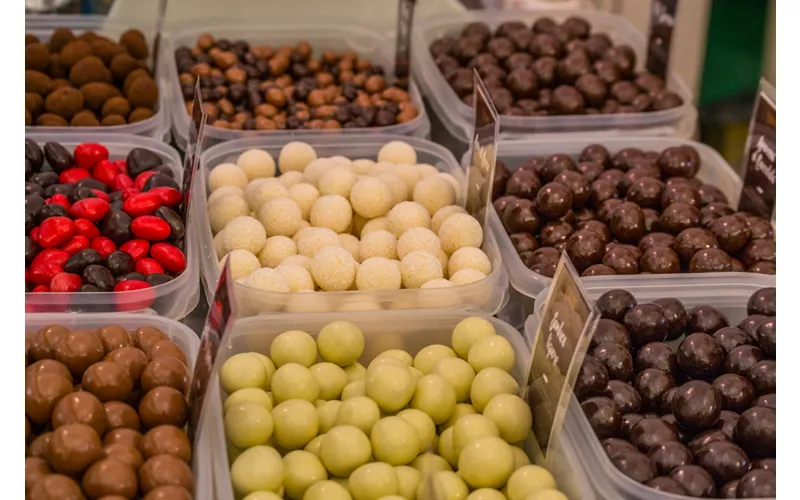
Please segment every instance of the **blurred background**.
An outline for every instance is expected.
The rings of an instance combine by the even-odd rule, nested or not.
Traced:
[[[696,138],[716,148],[736,169],[740,162],[758,83],[762,75],[775,86],[775,0],[685,0],[679,3],[672,48],[671,63],[694,94],[699,113]],[[537,9],[541,8],[598,9],[623,15],[643,33],[648,33],[651,0],[418,0],[417,10],[444,14],[461,9]],[[281,12],[286,9],[301,11],[313,2],[282,2],[278,0],[238,0],[241,9],[231,9],[231,0],[170,0],[166,26],[188,22],[192,19],[230,17],[230,12],[239,10],[251,18],[262,12],[265,17],[290,16],[299,12]],[[30,13],[97,14],[109,15],[115,22],[154,22],[159,0],[26,0],[26,11]],[[393,20],[397,2],[384,0],[372,0],[370,13],[384,20]],[[363,10],[361,2],[345,0],[317,0],[325,8]],[[392,29],[391,22],[385,29]]]

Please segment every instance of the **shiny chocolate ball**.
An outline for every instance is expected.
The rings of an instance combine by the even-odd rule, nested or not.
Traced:
[[[618,406],[613,400],[607,397],[592,397],[582,402],[581,407],[592,428],[597,436],[601,439],[619,436],[620,431],[622,415]]]
[[[679,424],[688,430],[699,431],[711,428],[717,420],[722,408],[721,397],[710,383],[698,380],[694,380],[681,385],[675,393],[672,399],[672,412]]]
[[[619,344],[606,342],[599,345],[592,350],[591,354],[601,362],[606,368],[610,378],[623,381],[630,381],[633,376],[633,360],[629,351],[623,346]]]
[[[634,296],[626,290],[616,289],[604,293],[597,299],[596,304],[603,318],[609,319],[621,323],[629,310],[638,304]]]

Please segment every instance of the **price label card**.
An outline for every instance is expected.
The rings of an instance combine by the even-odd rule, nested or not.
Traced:
[[[485,85],[475,68],[473,72],[474,88],[474,130],[471,145],[471,163],[468,168],[467,177],[467,193],[466,210],[478,220],[486,232],[488,221],[488,206],[491,202],[492,189],[496,164],[496,154],[499,129],[499,123],[498,114]]]
[[[198,77],[195,88],[191,119],[189,123],[189,127],[188,140],[185,153],[183,173],[182,193],[183,195],[183,211],[188,221],[188,214],[191,196],[191,192],[202,149],[204,134],[204,129],[207,122],[207,114],[204,109],[200,86]]]
[[[762,80],[754,108],[744,153],[744,182],[738,207],[739,211],[746,211],[768,219],[772,217],[775,205],[776,193],[776,110],[775,91],[769,84]]]
[[[398,0],[397,39],[395,65],[395,75],[397,79],[396,83],[400,86],[407,89],[410,79],[410,62],[411,40],[416,0]]]
[[[535,435],[546,461],[551,446],[560,434],[566,410],[570,401],[575,381],[599,320],[599,313],[587,298],[576,270],[564,252],[556,270],[547,296],[533,344],[531,362],[527,386],[523,391],[532,412]]]
[[[672,37],[675,21],[678,0],[653,0],[651,11],[651,19],[646,66],[648,71],[665,79],[668,71]]]
[[[203,412],[206,406],[206,398],[209,392],[209,384],[213,382],[218,369],[215,364],[220,345],[224,345],[226,335],[230,332],[236,313],[233,298],[233,281],[230,277],[230,263],[226,261],[219,279],[214,299],[210,306],[203,330],[199,351],[195,366],[189,398],[191,412],[189,422],[189,428],[192,439],[198,436],[199,425],[203,420]]]

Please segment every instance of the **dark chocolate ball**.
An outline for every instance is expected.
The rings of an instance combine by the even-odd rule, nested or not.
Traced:
[[[626,80],[621,80],[614,83],[610,86],[609,95],[621,104],[631,104],[639,93],[639,90],[634,83]]]
[[[530,251],[532,252],[538,248],[538,244],[534,236],[529,233],[513,233],[509,235],[509,236],[513,246],[518,254],[523,252]]]
[[[579,272],[583,271],[592,265],[600,263],[604,254],[604,245],[602,237],[592,230],[578,230],[570,236],[566,244],[566,250],[568,255]]]
[[[661,274],[676,273],[680,272],[680,261],[677,253],[669,247],[661,246],[655,246],[644,251],[640,262],[642,271],[654,274]]]
[[[604,276],[612,276],[618,274],[612,268],[603,264],[595,264],[589,267],[581,273],[581,277]]]
[[[728,202],[727,196],[716,186],[709,184],[703,184],[697,189],[702,205],[707,205],[713,203],[723,203],[727,204]]]
[[[573,199],[572,208],[577,208],[581,207],[587,203],[590,197],[591,192],[587,180],[583,175],[576,171],[570,170],[560,172],[552,181],[558,183],[565,185],[572,191]]]
[[[590,184],[590,198],[592,206],[596,208],[600,208],[604,202],[610,199],[615,199],[619,197],[618,191],[613,182],[607,179],[600,179],[598,178]]]
[[[585,105],[585,101],[581,93],[572,86],[564,85],[560,85],[554,89],[551,100],[552,106],[552,112],[557,115],[569,115],[580,114],[584,112]]]
[[[549,56],[540,57],[535,60],[532,68],[537,78],[537,82],[540,88],[550,88],[554,86],[556,82],[556,73],[558,65],[558,61],[555,57]],[[545,106],[543,105],[544,108],[549,108],[549,104]],[[540,99],[542,95],[542,91],[540,89]]]
[[[539,233],[539,240],[542,246],[552,246],[563,241],[567,241],[570,236],[574,231],[572,225],[566,222],[558,220],[560,221],[551,221],[544,224]]]
[[[643,452],[650,450],[653,446],[670,441],[679,441],[678,434],[675,426],[656,416],[643,418],[632,429],[630,435],[630,440],[633,445]]]
[[[615,209],[611,214],[610,227],[613,235],[619,240],[626,243],[637,243],[645,233],[645,228],[644,215],[640,207],[634,203],[628,202],[624,202]]]
[[[667,336],[667,340],[673,340],[678,338],[685,331],[688,324],[688,315],[683,305],[680,300],[673,298],[664,298],[653,301],[653,304],[657,305],[663,309],[668,325],[669,329]]]
[[[762,469],[771,471],[776,473],[776,460],[771,458],[762,458],[764,459],[759,459],[752,461],[751,465],[750,470]]]
[[[689,316],[689,322],[688,327],[691,332],[702,332],[712,334],[721,328],[728,326],[728,322],[725,316],[712,306],[697,306],[692,310]]]
[[[626,248],[621,246],[616,246],[604,254],[602,263],[613,270],[615,274],[621,275],[638,274],[639,270],[638,260],[633,252]]]
[[[657,491],[661,491],[678,495],[682,495],[686,496],[687,494],[686,490],[676,481],[669,477],[663,476],[658,476],[644,484]]]
[[[579,162],[595,162],[600,164],[604,168],[610,168],[610,154],[606,147],[601,144],[591,144],[583,149],[579,157]]]
[[[763,360],[754,364],[748,371],[747,378],[752,384],[757,394],[767,394],[776,392],[776,362],[771,360]]]
[[[699,431],[712,427],[718,419],[721,409],[721,397],[710,383],[698,380],[694,380],[681,385],[674,394],[672,400],[672,412],[679,424],[685,429]]]
[[[712,223],[719,218],[728,215],[733,215],[734,211],[728,205],[719,203],[712,203],[701,208],[701,222],[703,227],[710,228]]]
[[[628,311],[638,304],[634,296],[626,290],[616,289],[604,293],[597,299],[596,304],[603,318],[609,319],[621,323]]]
[[[683,103],[683,99],[676,93],[666,90],[662,90],[653,95],[653,110],[658,111],[675,108],[681,106]]]
[[[541,225],[541,218],[535,209],[532,200],[520,199],[515,206],[508,205],[504,211],[502,218],[503,225],[509,233],[521,233],[519,232],[535,233]]]
[[[471,70],[464,68],[458,68],[451,73],[447,78],[448,82],[455,92],[461,97],[472,96],[474,89],[473,74]]]
[[[612,458],[612,462],[617,469],[628,477],[640,483],[647,483],[655,477],[656,473],[656,467],[647,455],[641,452],[635,450],[620,453],[616,457]]]
[[[644,208],[659,209],[661,205],[661,199],[664,186],[663,182],[653,177],[645,177],[636,181],[630,186],[626,192],[626,199],[639,205]]]
[[[750,231],[746,223],[738,217],[732,215],[728,215],[719,218],[713,221],[710,226],[710,230],[718,240],[721,249],[731,254],[735,254],[742,250],[748,242],[750,238]]]
[[[651,368],[660,370],[672,375],[677,374],[677,357],[675,353],[668,344],[661,342],[651,342],[641,347],[636,354],[635,363],[637,371],[642,371]]]
[[[519,99],[536,97],[537,93],[537,82],[536,75],[531,69],[523,68],[517,68],[510,72],[506,80],[509,90]]]
[[[725,372],[738,374],[743,376],[747,376],[749,371],[755,364],[764,359],[764,355],[760,348],[752,345],[741,345],[731,350],[726,356],[723,367]]]
[[[628,441],[620,438],[609,438],[601,440],[601,444],[608,457],[612,459],[623,453],[633,451],[637,451],[635,447]],[[630,416],[635,415],[639,417],[639,419],[644,418],[640,415],[636,414],[630,414]],[[623,420],[626,418],[623,415]]]
[[[677,357],[678,365],[685,374],[692,378],[697,379],[711,380],[721,373],[725,356],[725,352],[710,335],[701,332],[697,332],[687,336],[681,343],[677,351]]]
[[[557,72],[560,81],[565,84],[574,85],[581,76],[589,74],[591,70],[591,61],[587,53],[583,50],[575,50],[559,61]],[[579,88],[575,91],[580,93]]]
[[[642,91],[652,94],[663,89],[665,87],[665,83],[663,79],[657,75],[649,73],[642,73],[636,76],[635,83]]]
[[[506,194],[528,199],[533,200],[538,192],[542,185],[538,175],[532,171],[519,169],[512,174],[506,183]]]
[[[739,413],[733,412],[734,411],[722,410],[715,426],[715,427],[723,433],[728,440],[733,441],[735,432],[735,427],[740,417]]]
[[[695,465],[685,465],[672,471],[670,477],[681,485],[687,492],[689,496],[696,497],[715,497],[717,492],[716,486],[712,477],[706,470],[699,466]]]
[[[667,233],[659,232],[653,232],[646,235],[639,241],[638,248],[643,252],[648,249],[657,246],[672,247],[676,239],[674,236]]]
[[[746,222],[750,231],[752,239],[774,239],[775,235],[774,230],[770,221],[761,217],[747,217]]]
[[[761,322],[756,331],[759,346],[767,358],[776,359],[776,318],[772,318]]]
[[[772,471],[760,469],[756,469],[748,472],[740,479],[737,485],[736,492],[737,498],[773,498],[777,496],[777,488],[776,473]]]
[[[613,45],[611,39],[605,33],[596,33],[589,36],[586,40],[585,47],[587,52],[592,59],[599,59],[605,51]]]
[[[609,380],[608,372],[603,364],[593,356],[587,354],[584,358],[583,362],[574,386],[574,391],[579,401],[582,401],[590,397],[598,396],[602,396],[605,389],[608,384]]]
[[[607,397],[592,397],[582,402],[581,407],[592,428],[597,436],[601,439],[618,436],[620,432],[621,422],[622,415],[618,406],[614,401]]]
[[[598,322],[597,326],[589,347],[593,348],[605,342],[613,342],[621,345],[630,350],[630,337],[628,332],[621,324],[616,321],[605,318],[601,318]]]
[[[609,85],[617,81],[621,78],[621,73],[613,62],[605,60],[596,60],[592,67],[593,71]],[[618,104],[616,100],[609,100],[605,103],[613,102]],[[605,111],[609,113],[613,111]]]
[[[659,222],[665,231],[675,235],[686,229],[694,227],[700,226],[700,211],[695,207],[685,203],[673,203],[666,208],[662,213]]]
[[[717,238],[709,231],[698,226],[682,230],[675,238],[673,247],[676,251],[683,262],[688,264],[697,252],[704,249],[714,249],[719,248]]]
[[[472,22],[467,24],[462,31],[462,37],[475,37],[484,40],[488,40],[491,36],[491,29],[485,23],[481,22]]]
[[[606,368],[610,378],[623,381],[628,381],[632,379],[633,373],[633,360],[629,351],[623,345],[607,342],[599,345],[590,353],[601,362]]]
[[[678,177],[691,178],[695,176],[700,167],[700,155],[690,146],[676,146],[667,148],[663,150],[658,159],[658,165],[665,177]]]
[[[739,323],[738,327],[748,335],[751,344],[758,344],[758,339],[757,330],[761,323],[770,318],[762,314],[751,314],[745,318]]]
[[[610,47],[603,53],[602,58],[607,61],[611,62],[619,71],[622,77],[628,78],[632,76],[636,65],[636,58],[634,50],[629,45],[618,45],[620,46]]]
[[[651,304],[639,304],[630,309],[624,316],[623,323],[631,336],[632,345],[635,347],[642,346],[651,342],[660,342],[666,339],[669,328],[663,309],[657,305]]]
[[[506,207],[516,205],[520,198],[512,195],[504,195],[499,197],[493,201],[493,206],[498,216],[502,217]],[[505,184],[502,188],[505,189]]]
[[[612,399],[616,403],[623,414],[634,413],[638,413],[641,408],[642,403],[642,399],[636,389],[631,385],[625,382],[618,380],[610,380],[602,395]]]
[[[745,377],[735,374],[723,374],[715,379],[712,385],[720,395],[722,402],[722,406],[724,410],[740,413],[750,407],[756,396],[756,392],[753,386]]]
[[[745,332],[741,328],[735,327],[725,327],[716,331],[712,336],[714,339],[727,354],[735,348],[741,345],[751,344],[751,340]]]
[[[662,192],[661,203],[662,209],[665,209],[675,203],[681,203],[693,206],[699,210],[701,206],[699,195],[692,187],[686,184],[667,184]]]
[[[774,409],[763,407],[753,407],[742,413],[736,425],[735,436],[736,443],[744,449],[751,457],[760,458],[774,458],[776,449],[776,413]]]
[[[612,168],[621,170],[623,172],[627,171],[633,167],[633,160],[644,157],[644,151],[635,147],[626,147],[628,148],[623,148],[613,155],[611,160]]]
[[[732,264],[730,256],[721,249],[704,249],[696,252],[692,257],[689,264],[689,271],[693,273],[716,272],[730,272],[732,269]]]
[[[657,469],[658,473],[667,475],[675,469],[679,467],[693,463],[693,459],[692,454],[687,447],[677,441],[668,441],[654,445],[647,453]]]
[[[612,241],[612,236],[610,231],[607,225],[597,220],[586,220],[588,221],[579,222],[577,226],[578,230],[587,230],[592,231],[598,234],[606,245]]]
[[[563,48],[562,44],[557,37],[550,33],[541,33],[534,36],[527,47],[529,52],[537,59],[544,57],[560,58],[563,53]]]
[[[776,316],[776,287],[769,287],[767,288],[762,288],[751,295],[747,303],[747,311],[748,315],[761,314],[767,316]]]
[[[590,73],[586,73],[579,76],[575,82],[575,87],[583,96],[586,102],[589,106],[598,107],[602,105],[608,94],[608,87],[605,81],[597,75]]]
[[[603,168],[601,164],[595,161],[589,161],[581,160],[576,167],[577,171],[583,175],[587,182],[591,183],[595,181],[603,172]]]
[[[545,217],[551,219],[557,219],[567,214],[573,203],[573,197],[572,192],[569,188],[562,184],[552,182],[544,185],[539,191],[536,198],[538,211]]]

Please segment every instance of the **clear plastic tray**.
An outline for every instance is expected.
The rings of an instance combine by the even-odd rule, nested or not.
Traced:
[[[289,294],[257,291],[240,284],[234,284],[241,314],[249,315],[280,312],[326,312],[352,310],[409,309],[436,307],[463,307],[476,308],[492,314],[501,308],[507,297],[508,278],[502,264],[496,237],[486,230],[483,248],[492,263],[493,271],[487,278],[476,283],[443,289],[408,289],[378,292],[349,291],[339,292],[316,292],[312,294]],[[201,258],[201,273],[207,297],[210,303],[215,292],[220,270],[213,243],[213,238],[207,211],[206,180],[211,170],[218,164],[235,161],[239,154],[251,148],[264,149],[277,158],[281,148],[289,139],[282,137],[242,139],[221,144],[208,149],[201,157],[200,174],[195,178],[191,218],[197,235]],[[304,137],[306,141],[315,148],[319,156],[343,155],[354,158],[376,158],[380,147],[393,140],[404,140],[416,149],[419,162],[429,163],[442,171],[452,174],[466,186],[465,175],[450,152],[438,145],[423,139],[381,135],[367,135],[359,137],[348,136],[340,137],[320,136]]]
[[[143,326],[150,326],[158,328],[169,336],[186,354],[190,369],[192,372],[199,348],[199,338],[190,328],[176,321],[152,315],[140,314],[46,314],[25,314],[25,325],[26,331],[36,331],[50,324],[59,324],[71,329],[99,328],[111,324],[119,325],[127,329],[133,329]],[[210,441],[208,432],[201,432],[199,441],[200,446],[193,448],[193,462],[192,467],[195,480],[194,499],[212,499],[212,460],[208,450]]]
[[[415,27],[412,59],[414,72],[428,102],[450,136],[463,146],[471,138],[473,126],[473,110],[458,98],[441,73],[429,51],[432,42],[447,34],[458,34],[465,25],[471,22],[484,22],[494,29],[506,21],[521,21],[529,25],[539,18],[547,16],[559,22],[576,15],[574,10],[545,10],[506,11],[496,10],[466,11],[460,14],[423,22]],[[667,86],[683,98],[684,104],[676,108],[656,112],[620,114],[530,117],[500,116],[501,135],[509,137],[537,133],[559,134],[575,132],[600,131],[605,133],[661,135],[674,135],[688,137],[693,133],[697,114],[690,91],[674,71],[668,75]],[[595,10],[583,10],[579,15],[591,23],[593,31],[605,33],[617,44],[627,43],[636,51],[638,69],[644,68],[646,40],[631,23],[622,17]]]
[[[574,395],[565,419],[565,432],[568,438],[581,452],[579,461],[589,477],[599,497],[618,500],[675,500],[688,498],[683,496],[659,492],[634,481],[623,474],[612,464],[582,411]],[[726,316],[730,324],[736,324],[746,317],[746,303],[751,294],[765,286],[775,286],[749,283],[701,286],[683,283],[669,286],[656,286],[633,288],[624,287],[632,293],[640,303],[646,303],[660,298],[671,297],[679,299],[687,309],[702,305],[710,305]],[[537,295],[535,313],[529,317],[525,325],[525,339],[531,346],[539,324],[547,290]],[[595,301],[605,292],[616,287],[586,289],[590,300]]]
[[[182,274],[169,282],[146,289],[134,291],[118,292],[45,293],[26,293],[26,311],[39,313],[74,312],[105,312],[128,311],[142,309],[142,305],[167,318],[180,319],[192,311],[199,301],[198,259],[193,226],[186,220],[185,250],[187,261],[187,267]],[[78,132],[73,129],[71,134],[27,134],[26,137],[34,140],[42,146],[47,142],[53,141],[61,143],[70,151],[77,145],[86,142],[100,142],[107,148],[112,159],[124,159],[130,150],[141,147],[157,153],[172,170],[176,181],[181,184],[183,169],[179,155],[173,148],[157,140],[144,137],[118,134],[113,135],[97,136],[91,132]]]
[[[133,27],[142,31],[148,40],[148,46],[152,51],[152,41],[153,31],[152,27],[120,25],[109,23],[105,16],[95,15],[26,15],[25,26],[26,33],[32,33],[44,41],[48,41],[53,31],[62,27],[69,28],[78,35],[88,31],[93,31],[112,38],[117,38],[128,29]],[[150,137],[166,141],[169,137],[170,129],[167,101],[164,89],[159,89],[159,100],[157,112],[149,119],[131,124],[112,126],[84,127],[51,127],[29,126],[25,128],[26,134],[35,133],[55,134],[59,133],[68,134],[84,133],[101,134],[129,134]],[[158,69],[155,76],[157,83],[162,70]]]
[[[722,157],[713,149],[703,144],[685,139],[662,137],[635,137],[631,138],[603,137],[596,140],[613,152],[626,147],[637,147],[642,149],[659,151],[673,146],[690,145],[699,152],[702,162],[697,177],[705,182],[716,185],[728,198],[732,207],[737,205],[740,194],[742,181]],[[551,278],[533,272],[524,265],[515,250],[496,212],[491,208],[489,220],[489,225],[499,245],[503,263],[507,268],[511,284],[519,293],[513,294],[504,312],[511,324],[520,324],[531,312],[531,300],[551,283]],[[775,276],[741,272],[737,273],[686,273],[663,275],[630,275],[601,276],[584,278],[584,287],[591,288],[614,286],[629,289],[640,287],[679,285],[707,285],[724,286],[742,283],[752,283],[764,286],[775,286]],[[568,153],[576,157],[592,140],[584,139],[557,138],[548,140],[536,139],[501,141],[498,145],[497,159],[505,162],[512,171],[524,161],[534,156],[541,156],[558,153]],[[461,163],[469,162],[469,158],[464,156]]]
[[[271,341],[282,332],[294,329],[305,331],[315,337],[321,328],[333,320],[349,320],[361,329],[365,337],[365,350],[359,361],[366,366],[378,353],[390,349],[402,349],[414,354],[424,347],[435,343],[450,344],[452,330],[458,322],[471,315],[463,311],[440,311],[424,310],[418,311],[369,312],[301,315],[283,315],[279,323],[262,318],[249,318],[236,321],[227,344],[220,346],[219,356],[222,361],[237,353],[254,351],[268,354]],[[561,437],[561,446],[551,450],[557,457],[551,469],[560,490],[572,500],[593,500],[595,496],[577,458],[578,450],[568,437]],[[215,490],[217,500],[233,500],[233,496],[222,418],[222,397],[210,399],[213,404],[204,425],[204,430],[216,440],[212,443]],[[494,318],[484,316],[495,325],[497,333],[510,341],[516,353],[515,365],[511,373],[521,385],[525,383],[529,366],[529,351],[519,333],[507,324]],[[530,437],[526,442],[526,450],[530,457],[541,456],[534,438]],[[223,392],[215,380],[210,385],[216,388],[220,397]]]
[[[324,50],[351,50],[383,66],[390,77],[394,74],[393,44],[385,37],[374,31],[354,25],[349,26],[333,22],[329,24],[288,24],[269,26],[263,24],[253,25],[202,25],[170,34],[162,43],[162,52],[160,56],[163,65],[161,91],[168,95],[173,134],[176,143],[181,150],[185,150],[188,135],[189,119],[181,93],[174,52],[181,45],[192,47],[201,33],[210,33],[217,37],[246,40],[252,43],[271,45],[276,47],[304,40],[311,44],[316,54]],[[413,80],[409,89],[411,100],[417,107],[420,115],[408,122],[385,127],[321,130],[244,131],[222,129],[208,126],[205,130],[205,143],[207,147],[225,141],[246,137],[303,136],[362,136],[374,133],[412,136],[425,138],[429,135],[430,125],[417,85]]]

